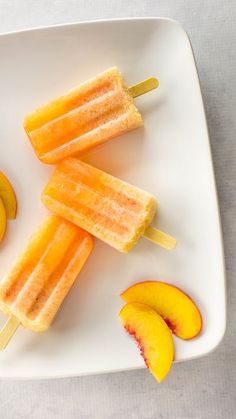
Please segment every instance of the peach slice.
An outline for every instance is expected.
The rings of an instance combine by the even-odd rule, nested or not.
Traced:
[[[16,196],[13,188],[10,182],[3,172],[0,171],[0,196],[2,199],[6,210],[6,214],[8,219],[15,219],[16,217],[17,205]]]
[[[125,302],[135,302],[145,304],[149,306],[162,316],[174,334],[179,337],[186,340],[190,339],[196,336],[200,333],[202,326],[202,319],[199,310],[193,301],[186,294],[176,287],[169,284],[157,281],[147,281],[138,283],[130,287],[120,295]]]
[[[6,229],[7,220],[5,207],[3,202],[1,198],[0,199],[0,242],[3,239]]]
[[[143,356],[145,363],[158,382],[161,382],[167,375],[171,367],[174,356],[174,346],[171,333],[164,320],[151,308],[143,304],[137,303],[127,303],[122,309],[119,315],[127,332],[135,338],[140,348],[141,355]]]

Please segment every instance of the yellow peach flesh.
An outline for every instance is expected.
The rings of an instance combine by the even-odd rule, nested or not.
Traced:
[[[200,333],[202,326],[202,320],[200,312],[194,302],[186,294],[176,287],[169,284],[158,281],[146,281],[144,282],[138,283],[130,287],[121,294],[121,298],[127,303],[134,302],[145,304],[149,306],[162,316],[175,335],[183,339],[190,339],[196,336]]]
[[[6,221],[7,223],[6,211],[2,200],[0,197],[0,242],[3,238],[6,230]]]
[[[3,172],[0,171],[0,196],[4,204],[6,210],[6,214],[8,219],[14,219],[16,218],[17,206],[16,196],[13,188],[10,182]]]
[[[141,353],[148,368],[158,382],[161,382],[167,375],[171,367],[174,356],[174,347],[171,332],[163,319],[152,309],[144,304],[134,303],[127,303],[122,309],[119,315],[127,332],[135,338],[140,348]]]

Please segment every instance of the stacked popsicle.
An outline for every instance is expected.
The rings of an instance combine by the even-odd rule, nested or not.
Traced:
[[[127,252],[132,248],[142,235],[151,240],[169,249],[173,248],[176,243],[175,239],[153,228],[150,224],[156,211],[155,198],[148,193],[70,156],[83,152],[116,136],[143,125],[142,118],[134,103],[133,98],[157,87],[159,82],[153,77],[130,88],[127,87],[119,70],[115,67],[109,69],[66,94],[33,112],[25,118],[24,127],[39,159],[46,163],[59,163],[42,195],[43,203],[56,215],[47,218],[39,229],[32,237],[25,251],[13,268],[0,285],[0,305],[3,311],[10,316],[8,321],[0,333],[0,347],[4,348],[19,324],[36,331],[42,331],[49,327],[61,304],[91,252],[93,242],[91,234],[123,252]]]

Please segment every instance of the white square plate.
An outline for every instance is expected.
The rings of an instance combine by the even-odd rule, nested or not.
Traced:
[[[97,240],[94,251],[87,264],[63,305],[51,329],[47,333],[39,334],[20,328],[5,351],[0,354],[0,377],[56,377],[121,370],[143,366],[143,362],[134,343],[124,332],[118,318],[118,313],[122,305],[119,294],[132,283],[151,278],[160,279],[174,284],[186,291],[198,304],[202,313],[204,324],[200,338],[187,342],[176,339],[176,360],[181,361],[200,356],[214,349],[223,336],[225,328],[225,291],[223,251],[218,208],[207,128],[199,83],[192,50],[187,35],[177,22],[166,19],[150,18],[89,22],[20,32],[0,36],[0,90],[1,94],[0,107],[0,168],[8,175],[15,187],[19,205],[18,217],[15,222],[10,222],[6,237],[0,249],[0,276],[5,273],[24,246],[29,236],[46,213],[40,201],[40,193],[53,169],[38,162],[22,128],[23,116],[33,109],[110,66],[117,65],[121,70],[128,84],[133,84],[149,76],[157,76],[160,81],[159,89],[137,99],[137,104],[145,120],[145,128],[136,130],[99,147],[85,156],[85,160],[156,195],[159,205],[159,213],[153,224],[175,236],[179,242],[175,251],[167,252],[142,238],[130,254],[122,254]],[[1,315],[2,325],[6,316]]]

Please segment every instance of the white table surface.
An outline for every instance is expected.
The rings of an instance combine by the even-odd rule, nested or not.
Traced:
[[[236,167],[235,163],[236,153],[236,83],[235,79],[236,65],[236,0],[79,0],[0,0],[0,33],[33,27],[85,20],[133,16],[153,16],[170,17],[180,21],[190,36],[195,53],[200,76],[207,116],[222,217],[226,259],[228,302],[228,326],[224,340],[215,352],[201,359],[175,365],[167,380],[159,386],[146,370],[69,379],[30,381],[0,380],[0,417],[6,419],[52,419],[56,418],[77,419],[83,418],[90,419],[159,419],[232,419],[236,417],[236,303],[236,282],[235,278],[236,264],[235,252],[236,242],[236,187]]]

